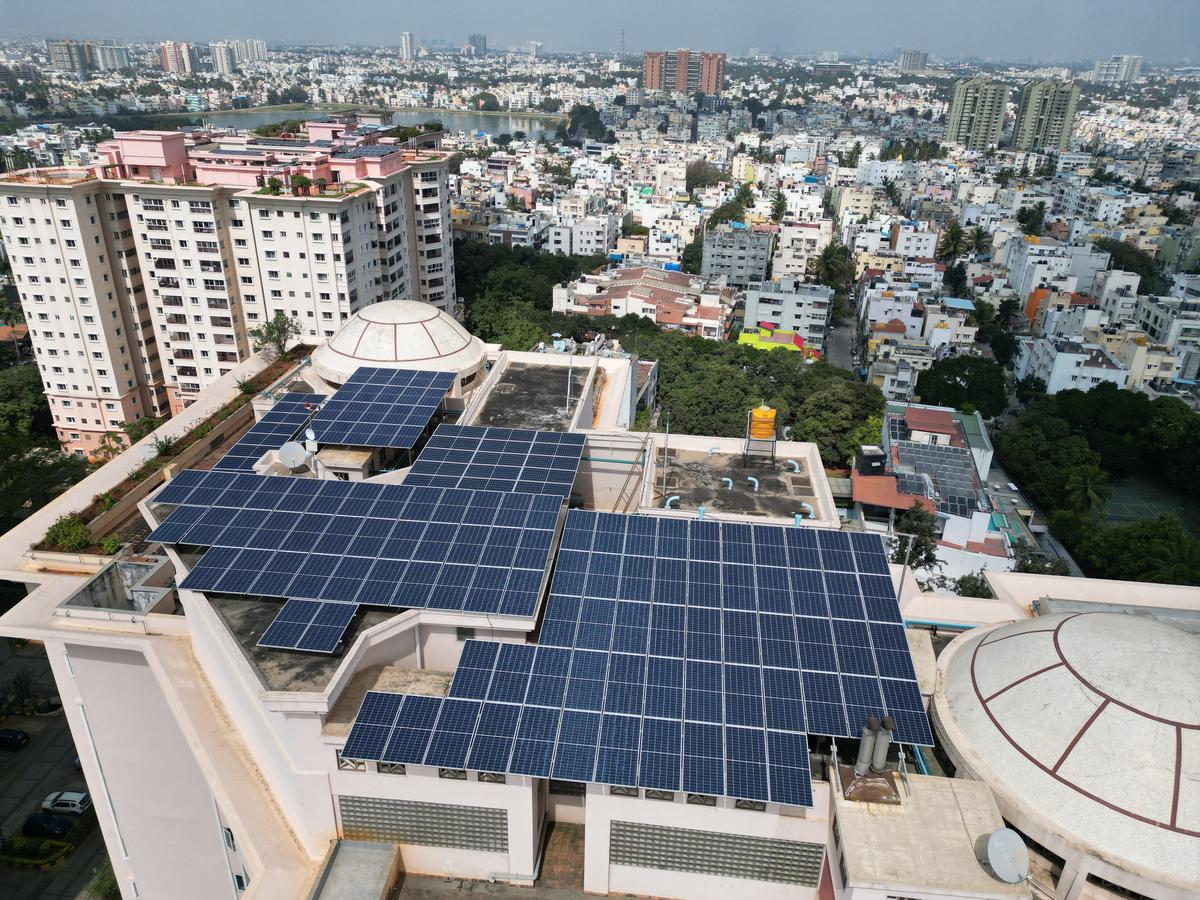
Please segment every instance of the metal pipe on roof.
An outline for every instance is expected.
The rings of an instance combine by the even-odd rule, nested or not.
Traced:
[[[793,470],[796,474],[801,472],[801,464],[797,460],[793,459],[786,459],[785,463],[793,466]]]
[[[724,477],[719,480],[727,484],[727,489],[732,491],[733,487],[733,482],[732,478]]]
[[[752,476],[748,476],[747,481],[753,484],[754,491],[758,493],[759,487],[759,480]]]
[[[864,724],[860,737],[860,746],[854,768],[855,776],[860,777],[865,776],[870,767],[876,742],[876,735],[880,727],[880,720],[874,716],[869,716]]]
[[[891,742],[895,725],[894,719],[890,716],[884,716],[878,733],[875,738],[870,767],[873,773],[883,773],[886,769],[888,748]]]

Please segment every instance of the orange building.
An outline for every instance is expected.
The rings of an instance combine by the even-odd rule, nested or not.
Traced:
[[[723,93],[726,73],[726,55],[722,53],[701,52],[682,49],[675,51],[649,51],[644,54],[643,71],[643,89],[651,91],[663,91],[693,94],[697,91],[713,95]]]

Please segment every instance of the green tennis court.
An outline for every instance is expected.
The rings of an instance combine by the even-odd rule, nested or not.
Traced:
[[[1152,519],[1164,512],[1174,513],[1195,537],[1200,538],[1200,510],[1194,502],[1167,487],[1156,482],[1137,479],[1126,479],[1112,481],[1113,495],[1105,506],[1104,517],[1107,522],[1122,523],[1142,519]]]

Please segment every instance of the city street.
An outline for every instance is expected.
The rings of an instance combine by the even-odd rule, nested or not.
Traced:
[[[831,365],[848,370],[853,370],[852,353],[855,333],[853,324],[844,324],[828,332],[827,351],[827,360]]]
[[[0,834],[7,836],[18,834],[27,816],[39,810],[41,800],[56,790],[87,790],[83,775],[73,764],[77,754],[64,715],[49,717],[11,716],[0,722],[0,727],[19,729],[30,733],[30,742],[18,752],[0,754]],[[46,871],[37,871],[0,867],[0,896],[10,900],[74,900],[85,896],[84,890],[104,858],[105,850],[98,828],[91,831],[78,849],[60,864]],[[0,639],[0,684],[10,684],[17,672],[24,671],[31,676],[35,694],[53,693],[53,682],[48,663],[40,646],[28,645],[10,656],[8,640]]]

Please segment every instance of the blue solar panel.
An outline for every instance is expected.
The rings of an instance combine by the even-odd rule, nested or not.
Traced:
[[[563,500],[555,496],[288,478],[215,471],[177,476],[153,498],[157,504],[164,493],[176,508],[150,538],[165,543],[211,547],[180,585],[185,588],[221,593],[304,598],[390,607],[425,607],[529,618],[536,611]],[[475,548],[475,558],[463,561],[464,548]]]
[[[399,734],[420,750],[486,770],[803,805],[812,803],[807,734],[855,737],[866,716],[892,714],[901,742],[928,743],[931,737],[879,538],[812,530],[571,511],[536,646],[467,642],[449,698],[496,708],[496,727],[479,725],[472,739],[464,743],[465,730],[428,726],[432,736],[400,734],[406,726],[397,721],[382,745],[395,757]],[[364,716],[356,745],[380,748],[379,726]]]
[[[213,466],[213,470],[230,471],[251,471],[254,464],[269,450],[277,449],[297,435],[316,412],[326,397],[318,394],[288,393],[276,401],[275,405],[230,448],[222,458]]]
[[[405,478],[405,484],[508,492],[513,491],[570,496],[584,446],[584,435],[507,428],[442,424],[436,429]]]
[[[318,441],[327,444],[357,447],[409,449],[416,445],[455,379],[454,373],[361,367],[325,404],[311,424]]]
[[[321,653],[332,653],[341,641],[358,608],[356,604],[322,602],[303,599],[290,599],[282,607],[276,617],[263,633],[256,645],[261,648],[297,650]]]

